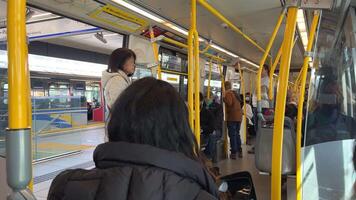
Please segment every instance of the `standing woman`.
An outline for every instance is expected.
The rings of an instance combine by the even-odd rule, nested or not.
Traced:
[[[104,91],[104,97],[106,104],[107,111],[106,114],[109,114],[112,109],[114,103],[118,97],[131,83],[130,77],[134,74],[135,68],[136,54],[132,50],[125,48],[119,48],[114,50],[110,56],[107,70],[103,71],[101,80]]]

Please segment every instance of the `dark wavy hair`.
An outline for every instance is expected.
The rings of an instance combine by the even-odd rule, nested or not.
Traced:
[[[108,126],[108,135],[109,141],[114,142],[120,141],[132,143],[151,145],[159,148],[182,153],[192,159],[196,160],[200,160],[198,145],[192,132],[189,124],[187,108],[183,100],[173,86],[166,82],[149,77],[136,81],[125,90],[117,100],[113,108]]]

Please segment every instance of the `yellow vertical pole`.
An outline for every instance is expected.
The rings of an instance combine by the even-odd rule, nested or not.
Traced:
[[[158,46],[156,42],[152,42],[152,44],[154,56],[155,61],[157,65],[157,73],[158,79],[161,79],[161,68],[159,60],[159,55]],[[155,38],[153,29],[152,28],[151,26],[150,29],[150,37],[152,41]]]
[[[297,163],[296,170],[296,200],[301,200],[302,198],[302,171],[301,152],[301,148],[302,128],[303,106],[304,101],[305,89],[307,74],[310,58],[310,54],[304,57],[304,61],[303,65],[302,72],[300,79],[299,101],[298,104],[297,124],[296,151],[296,165]],[[318,11],[314,16],[313,19],[310,30],[308,44],[306,51],[307,52],[311,52],[314,41],[316,31],[320,14]]]
[[[275,70],[280,60],[282,53],[283,48],[283,44],[282,44],[278,52],[274,62],[271,68],[269,76],[270,80],[269,85],[269,100],[272,100],[273,98],[273,89],[274,74]],[[293,48],[294,47],[297,41],[297,39],[296,37],[293,44]]]
[[[193,46],[193,33],[190,29],[188,37],[188,101],[189,115],[189,119],[190,125],[192,130],[194,130],[194,108],[193,97],[194,93],[193,91],[194,87],[193,83],[194,85],[194,58],[193,51],[194,53]]]
[[[236,65],[238,65],[238,69],[240,74],[241,84],[241,90],[243,94],[243,100],[244,108],[243,113],[244,113],[243,117],[244,125],[243,123],[244,131],[244,144],[246,144],[247,138],[247,118],[246,114],[247,110],[246,105],[246,96],[244,80],[243,72],[242,71],[239,63]]]
[[[224,94],[225,92],[225,78],[223,72],[223,71],[221,63],[218,63],[218,69],[220,74],[221,82],[222,94]],[[229,149],[228,144],[228,135],[224,133],[224,151],[225,155],[228,155],[228,150],[229,152],[228,147]],[[223,98],[223,97],[221,94],[221,98]]]
[[[207,99],[211,99],[211,83],[212,69],[212,59],[210,59],[209,66],[209,73],[208,82],[207,95]]]
[[[278,92],[276,100],[276,107],[277,109],[275,114],[273,135],[272,158],[271,188],[271,199],[276,200],[281,200],[281,182],[282,148],[283,141],[284,121],[284,117],[286,101],[286,97],[288,84],[289,72],[292,52],[294,33],[295,35],[297,13],[298,7],[289,7],[288,10],[287,20],[284,38],[283,45],[283,52],[281,60],[281,64],[279,77]]]
[[[200,77],[199,56],[200,51],[199,48],[199,38],[196,26],[196,20],[197,2],[196,0],[192,0],[191,3],[191,19],[190,40],[188,46],[190,48],[188,52],[189,53],[190,61],[191,66],[194,66],[194,133],[198,144],[200,147],[200,136],[201,132],[200,127]],[[193,91],[193,87],[191,91],[192,93]]]
[[[195,29],[194,34],[194,64],[195,62],[194,70],[195,68],[194,74],[195,98],[195,133],[198,144],[200,147],[200,136],[201,132],[200,121],[200,77],[200,68],[199,63],[200,65],[199,52],[199,38],[198,33]],[[196,4],[196,0],[193,0],[195,3]]]
[[[7,7],[7,20],[8,24],[7,29],[8,51],[8,78],[9,90],[8,103],[9,101],[8,110],[9,115],[8,120],[8,130],[6,134],[7,181],[9,186],[16,192],[26,189],[26,187],[32,188],[32,157],[31,134],[32,113],[31,112],[30,86],[28,62],[28,56],[25,13],[26,13],[26,0],[13,0],[8,2]]]
[[[269,100],[271,101],[273,98],[273,87],[274,87],[273,83],[274,73],[277,66],[279,62],[280,58],[282,54],[283,47],[283,43],[278,51],[277,55],[273,64],[271,67],[269,75],[270,82],[269,83]]]
[[[285,8],[281,13],[278,20],[271,37],[266,49],[260,62],[259,69],[257,75],[256,88],[257,86],[257,112],[260,113],[262,112],[261,101],[261,78],[263,66],[264,65],[269,52],[272,46],[279,29],[281,24],[282,24],[285,14]]]

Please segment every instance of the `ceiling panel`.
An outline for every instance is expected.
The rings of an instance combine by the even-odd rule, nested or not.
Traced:
[[[206,0],[210,3],[241,29],[255,40],[263,47],[265,47],[273,30],[275,24],[282,8],[279,0]],[[229,29],[222,28],[221,21],[216,18],[210,13],[200,6],[198,6],[198,29],[200,35],[208,39],[212,39],[214,42],[231,51],[258,63],[262,56],[262,52],[248,42],[241,36]],[[90,0],[28,0],[29,4],[43,9],[88,23],[92,25],[104,28],[111,31],[125,33],[124,31],[112,26],[97,21],[88,15],[99,7],[109,2],[116,5],[109,0],[102,0],[98,1]],[[171,20],[176,23],[188,29],[190,24],[189,18],[190,14],[190,0],[134,0],[134,2],[159,15]],[[295,58],[292,59],[292,67],[299,67],[303,60],[301,56],[300,48],[296,48],[295,51],[300,51],[294,53]],[[278,35],[274,46],[272,50],[272,55],[275,55],[283,38],[283,34],[284,24],[282,29]],[[153,26],[158,24],[147,19]]]
[[[282,10],[280,0],[208,0],[207,1],[244,32],[257,42],[261,47],[266,47],[278,18]],[[213,39],[214,42],[240,55],[258,63],[262,56],[262,52],[241,36],[236,33],[229,28],[225,29],[222,26],[222,22],[204,8],[198,4],[197,23],[199,34],[208,39]],[[134,0],[134,2],[186,28],[190,27],[190,0],[177,0],[173,1],[159,0]],[[272,56],[276,54],[281,44],[283,37],[285,24],[283,23],[281,27],[271,51]],[[297,46],[293,55],[295,57],[292,61],[292,67],[299,67],[303,61],[301,49]]]

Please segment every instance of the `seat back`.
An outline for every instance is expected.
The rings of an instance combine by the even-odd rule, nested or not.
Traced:
[[[272,159],[273,130],[272,128],[266,127],[259,127],[257,134],[256,142],[255,147],[255,161],[256,167],[259,171],[267,173],[271,173]],[[283,141],[282,164],[282,175],[286,175],[295,174],[295,149],[296,147],[295,142],[296,135],[293,121],[287,117],[285,119],[285,124]]]

